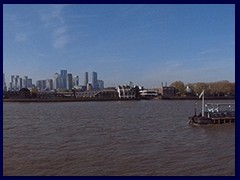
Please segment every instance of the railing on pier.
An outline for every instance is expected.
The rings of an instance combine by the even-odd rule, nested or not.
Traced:
[[[235,103],[209,103],[205,104],[205,116],[213,118],[219,118],[223,117],[221,118],[228,117],[235,117]]]

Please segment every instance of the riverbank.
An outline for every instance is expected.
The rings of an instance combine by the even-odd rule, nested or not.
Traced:
[[[207,100],[235,100],[235,97],[233,96],[208,96],[206,97],[205,95],[204,99]],[[188,96],[184,97],[163,97],[162,100],[197,100],[200,98],[197,96],[191,97],[187,97]]]
[[[3,99],[3,102],[77,102],[94,101],[126,101],[141,100],[136,98],[134,99],[128,99],[112,98],[55,98],[43,99],[37,98],[33,99],[29,98],[16,98],[14,99]]]
[[[142,100],[144,99],[137,98],[133,99],[129,99],[111,98],[48,98],[44,99],[38,98],[12,98],[7,99],[3,99],[3,102],[77,102],[94,101],[129,101],[138,100]],[[197,100],[200,98],[196,97],[174,97],[168,98],[164,97],[166,98],[156,99],[159,100]],[[235,100],[235,97],[205,97],[206,100]]]

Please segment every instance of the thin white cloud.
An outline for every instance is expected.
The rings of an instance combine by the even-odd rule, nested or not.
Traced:
[[[203,56],[207,55],[218,52],[218,49],[206,49],[208,50],[204,50],[199,52],[198,53],[199,56]]]
[[[28,38],[26,33],[16,33],[15,36],[15,41],[18,42],[25,42],[29,39]]]
[[[53,35],[53,47],[56,49],[61,49],[65,47],[68,43],[70,40],[68,33],[68,30],[66,26],[61,26],[59,27],[55,29],[54,28]]]
[[[68,5],[50,5],[50,9],[49,9],[40,15],[40,18],[45,28],[49,29],[50,32],[52,32],[52,46],[56,49],[61,49],[65,47],[69,42],[70,40],[68,32],[69,32],[69,28],[68,27],[67,29],[65,16],[63,11],[65,7],[70,6]]]
[[[66,35],[62,35],[54,39],[53,43],[53,47],[56,49],[62,49],[63,48],[68,44],[69,40],[68,36]]]
[[[65,22],[64,18],[62,14],[63,8],[64,8],[69,5],[50,5],[50,10],[46,11],[48,12],[43,12],[40,14],[40,18],[42,22],[43,22],[45,27],[50,27],[60,23],[60,24],[64,24]]]
[[[38,56],[43,57],[49,57],[51,55],[43,53],[42,52],[38,52]]]
[[[67,33],[67,27],[65,26],[61,26],[57,28],[54,30],[53,36],[55,37],[58,37],[63,35]]]

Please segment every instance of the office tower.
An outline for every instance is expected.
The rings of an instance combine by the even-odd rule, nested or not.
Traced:
[[[19,76],[16,76],[14,79],[14,89],[15,91],[19,90],[18,86]]]
[[[56,90],[59,88],[60,88],[60,75],[57,73],[55,73],[53,79],[53,89]]]
[[[27,88],[27,84],[25,78],[22,79],[22,84],[23,88]]]
[[[28,78],[27,82],[27,86],[28,88],[32,88],[33,87],[32,80],[31,78]]]
[[[79,86],[79,76],[74,76],[73,79],[73,86],[76,86],[74,85]]]
[[[102,80],[98,80],[98,88],[100,89],[104,89],[104,81]]]
[[[84,85],[87,86],[88,82],[88,72],[85,72],[84,75]]]
[[[12,91],[13,91],[13,83],[11,81],[9,84],[9,89],[7,90]]]
[[[68,74],[67,75],[67,88],[68,90],[72,90],[73,85],[72,82],[73,81],[72,74],[70,73]]]
[[[41,89],[42,83],[41,85],[41,80],[37,80],[36,83],[36,87],[39,89]]]
[[[9,81],[13,83],[14,81],[14,75],[11,75],[11,81]]]
[[[92,86],[94,90],[98,89],[98,84],[97,73],[96,72],[92,72]]]
[[[46,81],[44,80],[40,80],[41,82],[41,87],[40,88],[41,90],[45,90],[46,86]]]
[[[13,90],[12,85],[12,83],[10,81],[8,88],[9,91],[12,91]]]
[[[40,89],[41,90],[45,90],[46,88],[46,81],[44,80],[37,80],[36,83],[36,87]]]
[[[27,85],[28,80],[28,76],[24,76],[23,82],[23,86],[24,88],[28,88],[28,83]]]
[[[60,77],[61,77],[60,80],[61,78],[61,83],[60,88],[66,89],[67,87],[67,70],[61,70]]]
[[[46,90],[50,91],[53,90],[53,80],[51,79],[47,79],[46,82]]]

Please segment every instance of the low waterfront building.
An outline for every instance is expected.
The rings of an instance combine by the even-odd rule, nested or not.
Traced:
[[[118,94],[116,88],[106,88],[108,89],[103,89],[97,92],[95,95],[96,98],[109,99],[118,99]]]
[[[140,95],[142,99],[153,99],[158,97],[158,93],[157,90],[153,89],[143,89],[145,90],[140,90]]]
[[[119,86],[117,87],[118,97],[121,99],[132,99],[136,98],[136,93],[135,89],[130,87],[131,86]]]
[[[162,97],[166,97],[167,98],[176,96],[177,93],[177,89],[173,87],[165,86],[159,89],[159,93]]]
[[[95,91],[87,91],[83,92],[76,92],[75,94],[76,98],[94,98],[96,93],[98,92]]]

